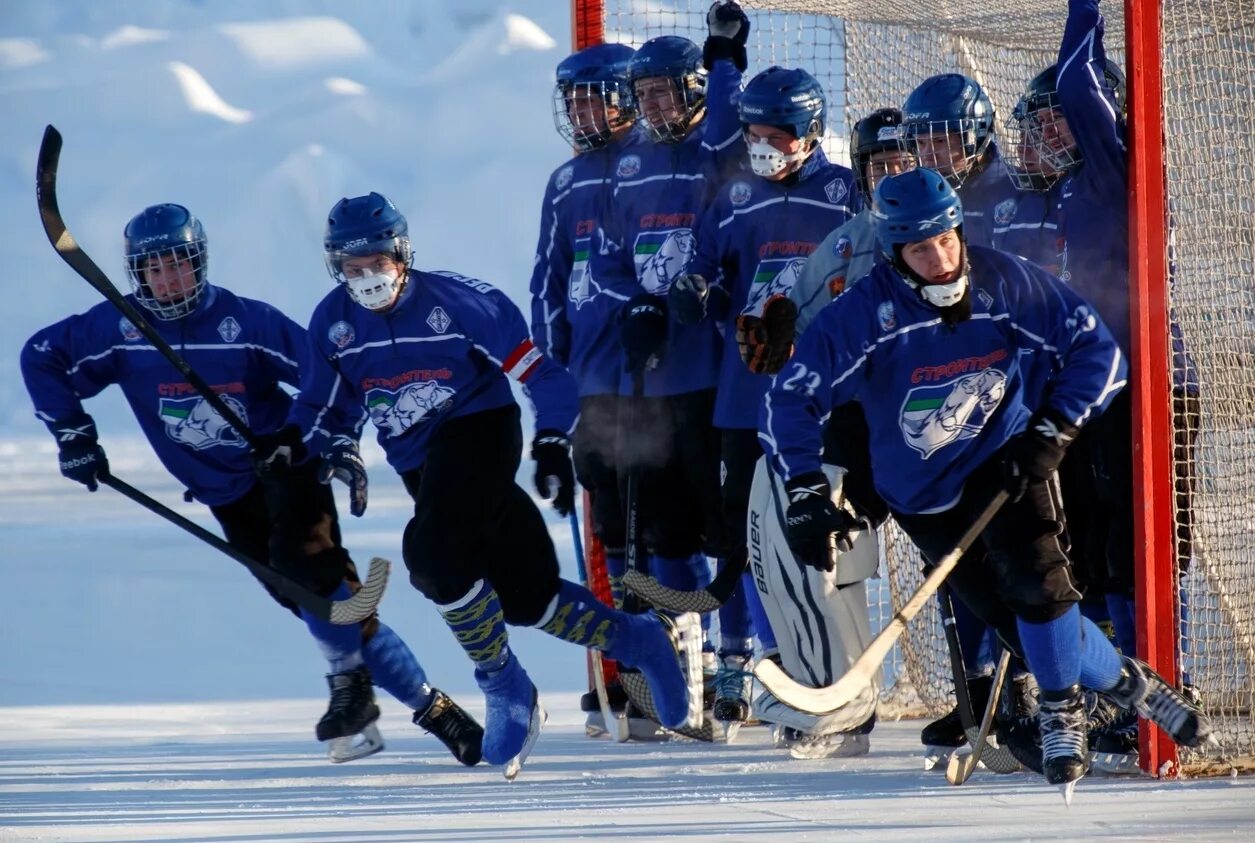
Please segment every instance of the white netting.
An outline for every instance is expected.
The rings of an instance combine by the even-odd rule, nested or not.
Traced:
[[[1163,0],[1164,110],[1169,196],[1174,227],[1174,285],[1172,309],[1200,382],[1197,410],[1186,417],[1196,448],[1178,448],[1179,491],[1193,488],[1193,561],[1186,578],[1182,665],[1219,727],[1220,750],[1182,753],[1189,770],[1223,759],[1242,765],[1254,758],[1255,568],[1255,387],[1245,374],[1255,371],[1255,28],[1252,0]],[[960,71],[980,81],[996,106],[998,132],[1028,80],[1055,60],[1067,11],[1065,0],[995,4],[885,0],[750,0],[744,2],[753,24],[748,50],[750,75],[772,64],[804,67],[823,82],[830,98],[826,150],[833,159],[848,164],[847,139],[853,122],[876,108],[899,105],[921,80],[936,73]],[[935,601],[916,620],[888,666],[887,697],[896,710],[942,711],[952,704],[952,682]],[[636,45],[660,34],[682,34],[700,44],[704,38],[707,1],[606,0],[606,38]],[[868,588],[875,626],[912,592],[920,580],[918,553],[899,530],[885,530],[886,579]],[[1108,57],[1123,65],[1125,40],[1122,4],[1106,2]]]

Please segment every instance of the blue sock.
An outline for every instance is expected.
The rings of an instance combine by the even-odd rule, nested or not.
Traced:
[[[617,608],[622,608],[624,597],[623,577],[626,571],[626,557],[622,554],[611,554],[607,553],[605,557],[608,577],[613,605]]]
[[[362,656],[371,673],[374,683],[415,711],[424,711],[431,701],[432,689],[427,683],[425,672],[408,646],[391,628],[381,622],[375,635],[362,647]]]
[[[361,651],[361,624],[336,624],[315,617],[302,608],[301,616],[329,664],[331,673],[339,673],[355,669],[363,663]],[[338,601],[348,599],[351,595],[347,583],[342,582],[328,598]]]
[[[1136,655],[1136,631],[1133,602],[1122,594],[1111,593],[1104,596],[1114,629],[1117,645],[1122,653],[1132,656]]]
[[[1101,629],[1088,618],[1082,617],[1082,649],[1080,669],[1080,681],[1083,686],[1097,690],[1108,690],[1115,686],[1119,678],[1123,662],[1119,653],[1103,633]]]
[[[1047,623],[1031,623],[1017,617],[1017,625],[1027,662],[1042,691],[1060,691],[1080,682],[1082,654],[1081,610],[1073,604],[1064,614]]]
[[[438,610],[460,644],[481,672],[488,673],[504,667],[509,658],[508,635],[499,598],[492,586],[486,580],[478,580],[466,594],[451,603],[437,605]]]
[[[544,632],[567,642],[604,651],[613,647],[618,634],[623,613],[602,603],[585,587],[563,579],[559,581],[559,592],[553,597],[541,618],[535,625]]]
[[[720,633],[719,654],[753,654],[753,627],[743,577],[730,597],[718,610]],[[727,560],[719,560],[720,567],[728,563]]]
[[[768,617],[759,594],[753,580],[752,574],[748,571],[742,575],[740,588],[745,595],[754,630],[762,650],[766,653],[778,652],[778,645]]]
[[[985,640],[988,629],[985,623],[977,617],[957,595],[951,594],[951,601],[955,622],[955,628],[965,663],[965,671],[968,677],[984,675],[990,672],[990,665],[985,644]]]

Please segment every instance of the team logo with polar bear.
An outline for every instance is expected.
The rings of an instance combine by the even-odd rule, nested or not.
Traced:
[[[1006,391],[1006,374],[993,367],[974,373],[960,376],[945,383],[914,388],[907,394],[901,410],[900,423],[906,443],[926,459],[943,446],[977,436],[1002,400]]]
[[[202,396],[185,398],[161,397],[159,411],[167,436],[175,442],[198,451],[221,445],[227,447],[242,448],[247,446],[237,432]],[[242,402],[228,394],[219,394],[219,398],[247,425],[248,421],[246,410]]]
[[[366,394],[366,404],[371,420],[376,427],[390,437],[400,436],[429,416],[437,415],[452,406],[455,389],[439,385],[434,379],[420,382],[410,383],[397,390],[378,388],[369,390]]]
[[[653,295],[667,292],[675,278],[684,273],[686,267],[696,251],[696,239],[690,228],[678,228],[664,231],[646,231],[639,234],[634,247],[634,261],[639,281],[645,290]]]
[[[743,314],[761,316],[763,307],[768,300],[775,296],[787,296],[800,277],[807,258],[795,257],[764,260],[759,263],[752,280]]]

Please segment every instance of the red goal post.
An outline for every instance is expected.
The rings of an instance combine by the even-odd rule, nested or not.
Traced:
[[[1159,730],[1142,729],[1142,767],[1156,776],[1255,768],[1255,379],[1255,77],[1255,23],[1241,0],[1110,0],[1103,4],[1108,55],[1125,66],[1129,87],[1129,174],[1134,442],[1139,654],[1167,677],[1188,675],[1218,727],[1219,748],[1177,751]],[[828,154],[844,163],[851,123],[877,107],[900,104],[919,80],[939,72],[962,72],[979,80],[995,103],[999,130],[1029,78],[1055,60],[1067,11],[1067,0],[1024,0],[1018,3],[934,4],[903,0],[743,0],[753,24],[748,48],[751,74],[774,63],[804,67],[824,82],[829,97]],[[572,0],[572,47],[608,40],[637,45],[660,34],[680,34],[702,43],[708,0]],[[932,608],[917,618],[891,668],[887,687],[936,713],[950,706],[951,684],[937,614]],[[884,533],[887,561],[882,589],[868,588],[874,615],[910,592],[919,578],[917,553],[892,527]],[[1181,391],[1181,353],[1174,354],[1170,316],[1182,349],[1197,370],[1197,411],[1187,416],[1188,430],[1173,427],[1173,390]],[[1177,536],[1188,531],[1193,542],[1185,572],[1178,576]]]

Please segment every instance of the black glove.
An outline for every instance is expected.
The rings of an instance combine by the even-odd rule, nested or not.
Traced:
[[[256,473],[264,479],[276,478],[285,475],[291,467],[304,462],[308,452],[302,440],[300,429],[294,425],[288,425],[276,431],[265,434],[255,435],[256,445],[252,455]]]
[[[823,472],[809,472],[785,482],[789,501],[786,516],[786,536],[789,547],[800,562],[822,571],[831,572],[835,567],[829,551],[829,536],[834,534],[838,550],[845,552],[852,549],[854,534],[862,527],[854,516],[844,509],[837,507],[831,500],[831,489]]]
[[[570,442],[566,436],[554,429],[538,431],[532,443],[532,458],[536,461],[535,485],[537,492],[545,499],[553,498],[554,509],[562,516],[570,515],[574,508],[574,474],[570,453]]]
[[[48,427],[57,440],[60,472],[67,478],[83,484],[93,493],[98,489],[98,478],[108,475],[109,469],[106,456],[98,441],[97,429],[93,419],[84,412],[63,420],[48,423]]]
[[[363,515],[367,506],[368,478],[366,468],[360,454],[358,443],[352,437],[345,435],[335,436],[321,455],[323,462],[319,470],[319,481],[327,485],[334,478],[345,484],[350,489],[350,513],[357,518]]]
[[[1019,501],[1025,493],[1031,481],[1048,479],[1055,473],[1063,459],[1068,446],[1079,432],[1076,427],[1051,415],[1040,413],[1031,418],[1027,428],[1010,439],[1004,447],[1002,461],[1004,486],[1010,496],[1011,502]]]
[[[673,281],[668,293],[668,305],[674,320],[680,325],[693,325],[702,321],[706,316],[706,304],[709,293],[709,286],[704,276],[693,274],[686,274],[680,276]]]
[[[711,6],[707,15],[708,35],[703,48],[703,65],[708,71],[713,69],[714,62],[721,59],[730,59],[739,71],[744,72],[747,67],[746,45],[750,30],[750,21],[738,4],[732,0],[717,0]]]
[[[668,317],[666,300],[650,294],[639,294],[630,300],[624,308],[620,332],[620,340],[625,356],[625,370],[632,374],[638,374],[657,364],[667,337]]]
[[[738,317],[736,325],[736,340],[743,360],[752,373],[759,374],[777,374],[792,356],[797,316],[797,305],[786,296],[774,295],[765,303],[762,318],[746,314]]]

